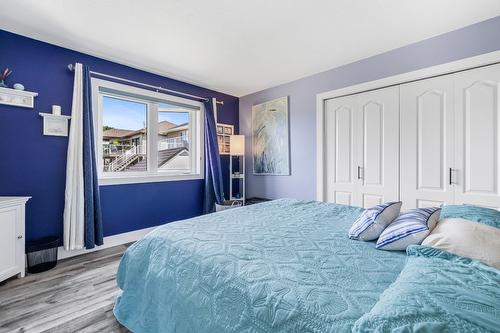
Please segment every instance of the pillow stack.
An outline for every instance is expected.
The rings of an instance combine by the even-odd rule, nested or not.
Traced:
[[[386,250],[406,250],[406,247],[413,244],[420,244],[429,234],[433,230],[436,225],[440,215],[440,208],[435,207],[429,208],[420,208],[411,210],[400,215],[402,201],[381,204],[365,210],[361,215],[354,223],[349,231],[349,238],[359,240],[366,241],[377,240],[376,248]]]
[[[409,245],[423,245],[439,249],[457,255],[477,260],[496,268],[500,269],[500,211],[492,209],[469,205],[447,205],[442,208],[434,207],[413,209],[400,214],[402,203],[398,202],[390,202],[372,207],[364,211],[354,223],[349,231],[349,238],[365,241],[377,240],[375,247],[382,250],[406,250]]]

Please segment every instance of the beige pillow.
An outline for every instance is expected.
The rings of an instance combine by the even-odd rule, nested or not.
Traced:
[[[461,256],[477,260],[485,263],[500,270],[500,229],[494,227],[464,219],[456,218],[446,218],[439,221],[437,225],[429,235],[421,244],[439,249]]]

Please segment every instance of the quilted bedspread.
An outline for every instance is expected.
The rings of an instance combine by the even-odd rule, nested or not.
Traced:
[[[117,281],[123,291],[114,308],[116,318],[134,332],[336,332],[350,331],[356,320],[371,309],[383,291],[397,278],[406,260],[406,253],[376,250],[373,243],[350,240],[347,236],[348,229],[361,212],[360,208],[341,205],[281,199],[167,224],[156,229],[127,250],[119,266]]]
[[[380,299],[369,313],[362,316],[355,324],[353,331],[358,333],[385,332],[426,332],[453,333],[457,332],[474,333],[500,332],[500,271],[475,260],[457,256],[450,253],[429,247],[412,245],[407,250],[409,256],[407,263],[396,281],[382,294]]]

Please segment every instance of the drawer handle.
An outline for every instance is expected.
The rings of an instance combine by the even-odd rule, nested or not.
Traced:
[[[17,239],[21,239],[24,237],[21,235],[19,235],[18,234]]]

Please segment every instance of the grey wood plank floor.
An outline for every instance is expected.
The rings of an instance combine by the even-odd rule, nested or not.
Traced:
[[[119,292],[115,279],[118,265],[121,257],[128,245],[122,245],[63,260],[53,269],[39,274],[31,274],[22,279],[10,279],[4,284],[0,286],[0,332],[119,332],[130,332],[117,322],[112,311],[115,299]]]

